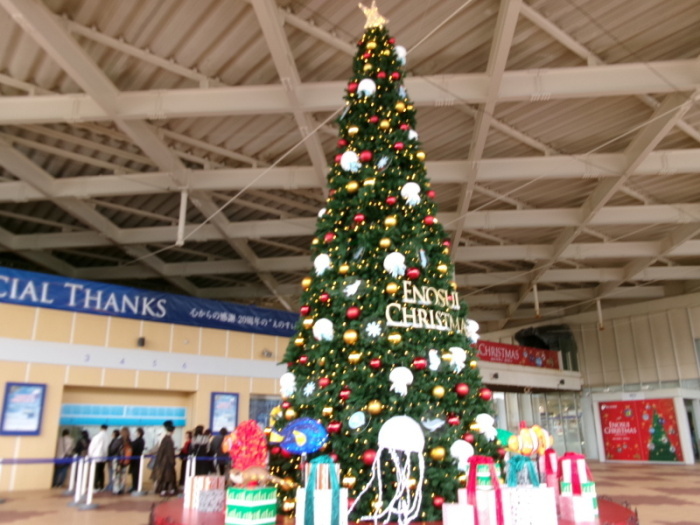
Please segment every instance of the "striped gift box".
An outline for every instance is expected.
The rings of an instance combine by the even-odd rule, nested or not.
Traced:
[[[225,523],[229,525],[274,525],[276,521],[277,509],[277,505],[276,488],[272,487],[258,488],[243,488],[231,487],[227,489],[226,500]]]

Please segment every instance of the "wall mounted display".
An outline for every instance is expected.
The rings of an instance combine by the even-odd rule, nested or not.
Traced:
[[[5,393],[0,422],[0,435],[32,436],[40,434],[44,402],[46,394],[46,384],[8,382],[5,389]]]
[[[683,458],[673,398],[655,399],[599,402],[599,411],[606,459],[611,460],[646,461],[661,461],[682,462]]]
[[[213,434],[218,433],[221,428],[225,428],[230,432],[235,429],[238,423],[238,394],[232,393],[216,392],[212,392],[211,399],[210,428]]]
[[[503,343],[479,340],[477,344],[479,360],[497,363],[553,369],[560,369],[559,352],[555,351],[507,344]]]

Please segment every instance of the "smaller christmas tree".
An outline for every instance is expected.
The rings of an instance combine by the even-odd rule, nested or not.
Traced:
[[[675,448],[670,442],[663,425],[664,421],[655,410],[653,416],[653,422],[650,428],[650,439],[648,444],[650,461],[677,461]]]

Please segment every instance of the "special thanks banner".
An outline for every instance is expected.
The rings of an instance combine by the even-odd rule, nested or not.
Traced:
[[[283,336],[291,336],[299,314],[225,302],[150,291],[121,286],[11,269],[0,267],[0,302],[22,305],[144,320]]]

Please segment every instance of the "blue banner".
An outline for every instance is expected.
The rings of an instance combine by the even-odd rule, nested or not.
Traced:
[[[11,269],[0,267],[0,302],[110,316],[123,317],[134,319],[283,336],[292,336],[299,314],[282,311],[218,301],[150,291],[121,286]]]

